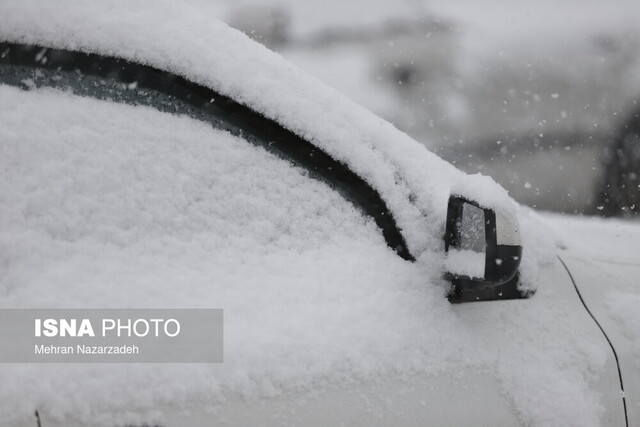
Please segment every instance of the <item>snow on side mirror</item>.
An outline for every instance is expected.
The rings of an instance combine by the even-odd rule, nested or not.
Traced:
[[[446,257],[445,264],[447,271],[444,277],[452,283],[452,290],[448,299],[453,303],[526,298],[529,294],[518,289],[519,277],[518,270],[522,254],[519,232],[519,224],[514,214],[505,210],[485,208],[478,203],[462,196],[452,195],[449,199],[444,240]]]

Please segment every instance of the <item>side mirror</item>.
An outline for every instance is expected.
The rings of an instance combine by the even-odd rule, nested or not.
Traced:
[[[526,298],[529,293],[518,290],[519,276],[518,270],[522,255],[522,247],[520,241],[518,220],[513,213],[486,208],[474,201],[461,196],[452,195],[449,200],[447,213],[446,230],[444,238],[446,257],[445,265],[448,271],[445,276],[453,285],[449,299],[451,303]]]

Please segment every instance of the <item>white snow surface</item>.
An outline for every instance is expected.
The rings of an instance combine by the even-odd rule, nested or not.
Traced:
[[[632,349],[634,356],[636,369],[640,369],[640,309],[640,292],[611,292],[607,297],[606,303],[609,315],[622,326],[623,333],[632,341]]]
[[[586,324],[574,324],[552,286],[544,287],[525,304],[498,303],[455,308],[445,300],[438,257],[411,264],[400,259],[386,245],[375,226],[338,195],[281,160],[230,135],[189,118],[47,90],[24,91],[0,85],[0,307],[222,307],[225,311],[225,363],[216,365],[61,365],[0,365],[0,418],[8,424],[37,407],[53,420],[71,420],[98,425],[149,420],[148,416],[164,406],[220,408],[225,402],[322,391],[325,386],[375,380],[389,374],[409,379],[416,373],[460,372],[465,369],[489,369],[500,381],[524,423],[539,425],[597,425],[601,410],[598,396],[587,385],[601,369],[606,353],[585,330]]]
[[[476,278],[484,278],[485,264],[486,254],[482,252],[477,252],[470,250],[458,250],[450,248],[445,258],[444,267],[449,271],[456,274]]]
[[[583,259],[595,261],[608,280],[602,280],[600,284],[604,289],[603,302],[607,313],[621,328],[622,333],[630,340],[636,368],[640,370],[640,290],[637,277],[640,270],[640,252],[637,245],[640,240],[640,221],[635,220],[606,219],[544,213],[545,224],[556,235],[557,245],[571,255],[576,255]]]
[[[496,182],[490,177],[485,175],[479,174],[466,175],[457,180],[450,190],[451,194],[463,197],[477,202],[482,208],[493,208],[498,207],[507,214],[514,215],[517,207],[516,202],[509,198],[508,193],[501,187],[496,187]]]
[[[637,250],[640,239],[640,221],[613,219],[605,219],[594,217],[567,215],[548,213],[542,213],[543,219],[547,229],[555,236],[556,246],[587,258],[606,263],[640,265],[640,251]]]
[[[451,187],[464,175],[394,127],[284,60],[279,56],[222,23],[203,16],[197,8],[159,0],[151,11],[147,2],[118,0],[88,4],[77,0],[65,0],[54,3],[33,0],[8,0],[0,3],[0,39],[115,55],[177,73],[231,97],[274,119],[348,165],[380,192],[396,219],[413,254],[417,255],[441,246],[440,230],[444,219],[443,205]],[[505,198],[501,200],[506,207],[511,203]]]
[[[505,325],[497,339],[499,351],[493,351],[473,333],[478,324],[462,316],[445,300],[441,281],[442,237],[447,196],[466,177],[403,133],[228,26],[210,20],[195,9],[172,2],[115,1],[91,3],[68,0],[49,2],[5,0],[0,5],[0,39],[120,56],[177,73],[231,97],[276,120],[347,164],[382,193],[419,263],[402,262],[385,244],[376,229],[338,196],[280,160],[200,123],[142,108],[84,99],[54,91],[25,92],[0,86],[0,304],[4,307],[217,307],[225,308],[225,363],[221,365],[64,365],[53,370],[47,365],[1,365],[0,418],[8,421],[37,405],[59,419],[71,417],[95,424],[112,422],[113,412],[126,406],[133,414],[167,404],[218,404],[235,396],[255,398],[374,378],[384,374],[432,373],[475,366],[494,370],[525,423],[543,425],[597,425],[600,409],[597,396],[586,384],[602,365],[605,356],[580,328],[558,329],[568,315],[554,299],[554,287],[543,288],[526,305],[500,304],[491,311],[468,310],[486,323]],[[529,210],[520,210],[525,249],[522,272],[526,288],[535,288],[538,270],[553,259],[554,242],[540,218]],[[508,210],[515,206],[497,186],[481,184],[490,193],[479,195]],[[247,176],[242,170],[262,169],[269,164],[282,173]]]
[[[446,338],[454,333],[455,321],[429,269],[401,260],[386,245],[374,223],[367,221],[342,197],[270,154],[208,125],[148,109],[85,99],[51,90],[26,93],[12,87],[0,86],[0,219],[1,307],[220,307],[225,309],[225,364],[209,366],[60,366],[53,370],[46,366],[1,366],[0,419],[9,420],[36,404],[54,416],[70,416],[93,421],[126,403],[132,412],[162,403],[182,404],[195,398],[219,404],[231,392],[249,397],[280,394],[285,388],[320,386],[327,376],[336,379],[364,376],[393,368],[417,365],[436,371],[444,367],[450,354],[459,354],[461,341]],[[449,325],[424,331],[424,324],[447,321]]]

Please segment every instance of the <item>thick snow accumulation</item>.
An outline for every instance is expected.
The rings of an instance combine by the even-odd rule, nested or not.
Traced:
[[[622,331],[632,343],[637,368],[640,368],[640,288],[637,280],[640,269],[640,253],[637,249],[640,238],[640,221],[620,220],[565,216],[554,214],[545,214],[545,222],[557,237],[558,245],[570,254],[578,255],[583,259],[595,261],[606,274],[608,281],[602,281],[601,286],[605,288],[603,302],[607,308],[606,313],[622,327]]]
[[[230,135],[190,119],[174,117],[148,109],[107,103],[50,91],[27,93],[7,86],[0,87],[0,207],[1,307],[220,307],[225,309],[225,364],[211,367],[97,366],[2,366],[0,418],[6,420],[37,404],[57,414],[87,417],[118,408],[126,400],[132,411],[159,402],[184,402],[196,396],[218,403],[229,390],[247,396],[279,394],[286,387],[308,386],[330,374],[358,376],[418,364],[435,372],[447,365],[448,355],[460,353],[461,340],[450,340],[456,324],[439,288],[423,267],[405,262],[389,249],[374,224],[364,219],[347,200],[282,161]],[[440,326],[425,330],[428,323]]]
[[[225,25],[210,20],[190,7],[169,2],[117,1],[90,3],[68,0],[49,2],[6,0],[0,4],[0,39],[120,56],[171,71],[224,93],[290,128],[351,167],[383,195],[419,263],[404,262],[387,247],[376,228],[336,194],[280,160],[204,124],[142,108],[80,98],[55,91],[24,92],[0,85],[0,306],[7,307],[221,307],[225,309],[225,363],[221,365],[130,365],[0,366],[0,419],[11,421],[37,406],[58,420],[69,416],[90,424],[110,423],[114,413],[126,406],[132,416],[168,404],[215,405],[238,397],[255,398],[322,389],[324,385],[374,379],[389,373],[407,375],[479,368],[494,371],[525,424],[596,425],[601,412],[598,395],[586,385],[600,373],[606,355],[555,297],[556,288],[542,285],[536,297],[521,305],[517,302],[458,310],[446,301],[441,280],[444,219],[449,191],[466,180],[464,175],[398,130]],[[535,288],[539,269],[552,262],[555,243],[538,215],[522,209],[524,256],[521,273],[526,287]],[[504,209],[516,208],[499,187],[482,182],[479,196]],[[484,326],[494,345],[488,345],[476,331]]]
[[[640,239],[640,222],[616,219],[605,219],[593,217],[585,217],[544,213],[543,217],[545,225],[555,237],[557,247],[568,250],[581,256],[599,261],[616,263],[640,265],[640,251],[636,250]]]
[[[477,252],[470,250],[458,250],[450,248],[445,259],[444,265],[446,270],[459,275],[477,278],[483,278],[485,270],[485,253],[481,252]]]
[[[425,149],[414,140],[337,92],[328,88],[272,52],[222,23],[209,20],[191,7],[163,1],[150,12],[143,2],[117,1],[89,5],[71,0],[54,4],[46,2],[9,0],[0,4],[0,38],[57,47],[78,49],[120,56],[174,72],[206,85],[250,106],[267,116],[276,119],[291,130],[307,138],[336,158],[343,161],[378,190],[385,199],[401,228],[411,251],[417,256],[440,246],[440,229],[444,220],[444,206],[449,187],[464,175]],[[509,198],[502,201],[508,206]]]
[[[640,221],[620,220],[565,216],[554,214],[544,214],[546,224],[557,237],[557,245],[571,255],[576,255],[585,260],[594,261],[601,270],[603,279],[598,282],[603,292],[602,301],[590,301],[591,304],[603,303],[606,308],[605,313],[619,325],[624,335],[631,341],[636,367],[640,369],[640,289],[637,278],[640,271],[640,253],[637,249],[640,238]]]
[[[390,373],[410,377],[415,373],[460,372],[465,369],[489,369],[501,382],[524,422],[537,424],[596,425],[602,408],[586,384],[601,367],[606,354],[584,330],[587,324],[575,324],[549,286],[525,304],[499,303],[488,310],[479,305],[460,311],[445,301],[437,260],[408,264],[387,247],[378,230],[337,194],[274,156],[200,122],[148,109],[82,98],[52,90],[25,91],[0,85],[0,214],[1,307],[221,307],[225,309],[225,362],[220,365],[66,365],[1,365],[0,418],[10,423],[37,407],[53,419],[72,419],[96,425],[116,421],[148,421],[144,416],[165,405],[216,407],[226,401],[322,390],[327,385],[375,379]]]
[[[640,310],[637,309],[640,307],[640,292],[635,292],[614,292],[610,293],[606,302],[609,315],[623,326],[623,330],[626,336],[631,340],[633,347],[633,353],[635,357],[635,367],[640,370]]]

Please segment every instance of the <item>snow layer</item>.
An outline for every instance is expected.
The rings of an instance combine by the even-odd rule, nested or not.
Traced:
[[[622,326],[623,333],[629,338],[632,343],[636,369],[640,369],[640,292],[610,292],[606,303],[609,315]]]
[[[594,279],[602,289],[602,301],[587,300],[587,302],[596,306],[602,302],[606,308],[605,313],[620,326],[620,331],[630,340],[636,367],[640,370],[640,290],[637,277],[640,270],[640,253],[637,249],[640,238],[640,221],[634,220],[606,219],[552,214],[546,213],[544,221],[556,237],[558,246],[565,250],[569,255],[579,257],[584,260],[595,261],[595,265],[600,267],[596,271],[601,271],[600,279]],[[578,279],[579,287],[582,282]]]
[[[444,205],[450,186],[463,176],[453,167],[425,149],[418,143],[386,122],[360,107],[341,94],[322,85],[313,78],[239,32],[230,30],[225,24],[207,19],[191,7],[163,1],[158,3],[151,12],[144,2],[119,0],[89,4],[75,0],[67,0],[53,4],[48,2],[7,0],[0,5],[0,38],[10,40],[116,55],[171,71],[214,89],[252,107],[266,116],[275,119],[296,133],[310,140],[334,157],[345,162],[381,193],[400,226],[411,251],[416,256],[427,250],[441,247],[441,227],[444,220]]]
[[[175,72],[232,97],[277,120],[353,168],[383,195],[415,254],[423,254],[416,264],[401,261],[384,243],[375,228],[335,194],[271,156],[201,124],[157,112],[43,91],[26,94],[5,86],[0,89],[1,174],[0,300],[3,307],[223,307],[225,311],[225,364],[213,366],[77,366],[2,366],[0,417],[6,420],[39,406],[58,418],[71,416],[94,423],[110,421],[114,411],[125,406],[135,413],[167,403],[207,402],[214,405],[234,396],[262,397],[300,390],[316,390],[324,384],[370,379],[386,373],[457,371],[462,367],[482,366],[494,370],[526,423],[560,425],[595,425],[599,415],[598,397],[586,383],[602,364],[604,357],[577,324],[570,330],[555,327],[567,323],[568,313],[559,309],[551,286],[523,305],[501,304],[496,311],[454,310],[445,299],[441,282],[442,236],[447,197],[464,175],[388,124],[223,24],[210,21],[191,8],[167,2],[117,1],[94,3],[66,0],[57,3],[7,0],[0,4],[0,38],[116,55]],[[523,273],[527,286],[535,288],[539,262],[554,249],[543,228],[525,226]],[[476,333],[479,323],[506,325],[495,338],[500,351],[491,350]],[[495,186],[482,196],[511,209],[513,203]],[[282,173],[242,174],[244,169],[271,165]],[[526,224],[539,224],[536,215],[524,211]],[[65,124],[51,130],[50,122]]]
[[[54,416],[75,416],[85,420],[108,415],[126,402],[132,412],[162,403],[182,404],[195,398],[219,404],[230,392],[248,397],[276,395],[288,388],[319,386],[326,380],[365,376],[397,367],[407,369],[415,365],[436,372],[449,364],[450,355],[460,354],[461,340],[450,340],[456,323],[432,272],[401,259],[387,247],[376,227],[336,193],[264,151],[191,119],[175,117],[148,109],[85,99],[52,91],[26,92],[0,85],[0,219],[1,307],[222,307],[225,311],[225,364],[216,366],[59,366],[53,371],[46,365],[1,366],[0,419],[8,420],[37,406]],[[437,328],[424,329],[427,324],[443,324]]]
[[[409,378],[416,373],[460,372],[465,369],[488,369],[500,380],[524,423],[556,425],[597,425],[600,412],[598,397],[586,384],[601,368],[605,353],[562,306],[554,287],[547,287],[525,303],[452,307],[445,299],[436,258],[418,263],[404,262],[386,246],[377,229],[337,194],[264,151],[196,121],[151,110],[78,97],[51,90],[26,92],[0,85],[0,272],[1,307],[221,307],[225,309],[225,363],[220,365],[67,365],[0,365],[0,418],[9,423],[37,407],[51,419],[72,419],[93,425],[150,420],[144,416],[165,405],[218,407],[228,401],[322,391],[326,385],[374,380],[389,374]]]
[[[607,263],[640,265],[640,251],[637,250],[640,239],[640,221],[613,219],[604,219],[595,217],[579,216],[544,213],[543,220],[548,230],[555,236],[556,246],[570,251],[584,257]]]
[[[476,278],[484,278],[485,266],[485,260],[486,254],[483,252],[475,252],[471,250],[458,250],[450,248],[445,259],[444,265],[447,271],[460,275]]]

